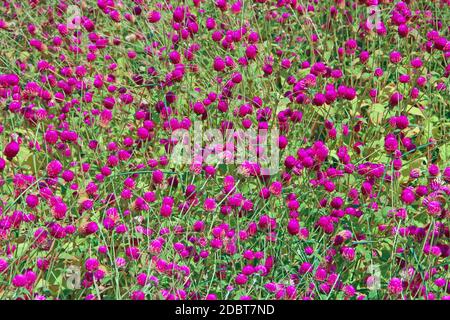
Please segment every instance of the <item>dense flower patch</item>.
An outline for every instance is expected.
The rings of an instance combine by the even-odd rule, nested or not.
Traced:
[[[450,190],[449,144],[450,1],[328,0],[207,0],[165,1],[123,0],[73,1],[5,0],[0,3],[0,196],[0,299],[450,299]],[[258,145],[263,138],[276,137],[277,161],[270,171],[257,159],[272,147]],[[235,161],[240,136],[254,138],[256,157]],[[184,145],[195,149],[182,163],[172,161],[175,148]],[[215,139],[232,130],[231,139]],[[204,127],[198,139],[197,125]],[[207,137],[207,129],[217,132]]]

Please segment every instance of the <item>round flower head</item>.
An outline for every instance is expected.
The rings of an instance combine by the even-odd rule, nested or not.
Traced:
[[[27,284],[27,280],[26,276],[22,274],[15,275],[12,281],[13,286],[18,287],[25,287]]]
[[[39,203],[39,198],[35,195],[31,195],[33,194],[26,196],[26,201],[27,205],[31,208],[35,208]]]
[[[204,205],[204,209],[209,212],[213,212],[216,208],[216,203],[215,199],[211,198],[207,198],[209,199],[206,199]]]
[[[398,278],[393,278],[389,281],[388,285],[388,289],[391,294],[395,295],[399,295],[403,291],[403,287],[402,280]]]
[[[145,293],[139,290],[135,291],[133,291],[131,295],[131,299],[134,300],[145,300]]]
[[[0,259],[0,273],[2,273],[6,270],[7,270],[9,265],[7,261],[3,259]]]
[[[379,68],[376,68],[374,72],[374,76],[377,77],[381,77],[383,74],[383,69]]]
[[[50,177],[55,177],[59,175],[63,168],[62,163],[57,160],[51,160],[47,166],[47,175]]]
[[[246,282],[247,284],[248,278],[245,274],[240,274],[236,276],[235,280],[236,284],[241,285],[245,284]]]
[[[97,259],[93,258],[90,258],[85,261],[85,266],[86,270],[91,272],[97,270],[99,266],[99,261]]]
[[[125,251],[127,257],[132,260],[137,260],[139,259],[141,255],[140,250],[136,247],[127,247]]]
[[[394,52],[391,52],[389,57],[391,62],[395,64],[399,63],[400,61],[401,63],[402,57],[401,53],[397,51],[392,51]]]
[[[289,219],[288,228],[287,226],[289,234],[294,235],[298,234],[298,233],[300,230],[300,225],[297,220],[298,219],[291,219],[290,221]]]
[[[156,22],[160,21],[161,17],[161,13],[157,11],[150,11],[148,14],[148,21],[151,23],[158,23]]]
[[[13,142],[9,142],[5,147],[3,153],[4,154],[6,158],[10,159],[14,158],[18,154],[20,149],[20,145],[15,141],[11,141]]]
[[[413,190],[411,189],[413,188],[406,188],[401,192],[401,196],[400,197],[403,203],[404,202],[406,204],[412,204],[415,200],[415,195]]]
[[[419,58],[415,58],[413,59],[412,59],[410,64],[411,64],[412,67],[417,69],[422,67],[423,65],[423,63],[421,59]]]
[[[438,166],[434,164],[432,164],[428,167],[428,171],[431,176],[435,176],[439,175],[439,173],[440,171]]]
[[[403,100],[403,95],[398,92],[394,92],[390,97],[389,102],[391,106],[396,106],[400,103],[399,102]]]
[[[247,47],[245,53],[247,58],[250,59],[255,59],[257,54],[258,50],[256,46],[257,45],[251,45]]]

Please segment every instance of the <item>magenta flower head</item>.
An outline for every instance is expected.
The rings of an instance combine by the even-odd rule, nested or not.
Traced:
[[[241,285],[243,285],[247,283],[248,281],[248,277],[244,274],[240,273],[242,274],[238,274],[235,279],[236,284]]]
[[[145,300],[145,293],[143,291],[137,290],[138,291],[133,291],[131,295],[131,299],[134,300]]]
[[[35,208],[39,203],[39,198],[35,195],[31,194],[27,196],[25,202],[26,200],[27,205],[31,208]]]
[[[258,52],[256,45],[251,45],[247,47],[245,53],[247,58],[250,59],[255,59]]]
[[[410,63],[413,68],[417,69],[422,67],[423,65],[423,63],[421,59],[419,58],[416,58],[412,59]]]
[[[158,11],[150,11],[148,14],[148,21],[151,23],[156,23],[160,21],[161,17],[161,13]]]
[[[396,106],[400,103],[399,102],[403,100],[403,95],[398,92],[394,92],[390,97],[390,98],[389,102],[391,106]]]
[[[87,223],[85,229],[85,234],[88,235],[96,233],[98,230],[98,225],[95,221],[91,221]]]
[[[205,228],[205,222],[201,220],[199,220],[194,223],[193,228],[195,232],[200,232],[204,230]]]
[[[98,269],[100,264],[99,265],[99,261],[95,258],[90,258],[85,261],[85,267],[87,271],[92,272]]]
[[[362,51],[360,54],[359,58],[361,62],[361,63],[365,64],[369,59],[370,57],[370,53],[367,51]]]
[[[141,256],[140,251],[137,247],[127,247],[125,251],[127,257],[132,260],[138,260],[140,257]]]
[[[276,181],[272,183],[269,188],[270,193],[276,196],[277,196],[281,195],[282,189],[282,183],[278,181]]]
[[[61,201],[57,201],[53,206],[51,210],[53,217],[58,220],[64,219],[66,215],[68,208],[67,210],[67,205],[63,202]]]
[[[52,178],[57,177],[62,170],[63,168],[62,163],[57,160],[51,160],[47,166],[47,175]]]
[[[438,176],[440,171],[438,166],[436,164],[432,164],[428,167],[428,171],[431,176]]]
[[[377,77],[381,77],[384,73],[382,68],[376,68],[374,72],[374,76]]]
[[[6,145],[3,152],[4,156],[10,160],[16,156],[19,152],[20,148],[20,146],[16,141],[12,141]]]
[[[401,63],[402,57],[401,53],[397,51],[392,51],[394,52],[391,52],[389,57],[391,62],[395,64],[399,63],[400,61]]]
[[[396,150],[397,150],[398,146],[397,138],[392,134],[388,134],[385,138],[385,148],[387,152],[392,153]]]
[[[20,80],[18,76],[14,74],[1,74],[0,77],[0,85],[3,87],[11,87],[15,86],[19,84]]]
[[[284,69],[289,69],[291,66],[291,61],[288,59],[283,59],[281,62],[281,67]]]
[[[407,128],[409,125],[409,121],[407,116],[405,116],[401,115],[401,116],[396,117],[395,122],[395,124],[397,128],[402,130]]]
[[[138,274],[136,279],[137,283],[141,286],[146,286],[144,285],[148,284],[148,278],[146,274],[145,273],[141,273],[139,274]]]
[[[25,287],[27,284],[27,278],[26,276],[22,274],[17,274],[19,275],[15,275],[12,281],[13,286],[18,287]]]
[[[121,257],[117,257],[119,258],[116,258],[115,263],[118,268],[122,268],[126,266],[127,263],[125,259]]]
[[[326,99],[327,100],[325,95],[321,93],[316,93],[312,101],[315,106],[321,106],[326,103]]]
[[[401,195],[400,197],[402,202],[406,204],[411,204],[416,200],[414,191],[412,188],[408,187],[409,188],[405,188],[401,193]]]
[[[172,212],[172,206],[167,204],[163,204],[160,209],[160,212],[161,216],[166,217],[167,217],[171,216]]]
[[[38,268],[38,269],[43,270],[48,270],[50,263],[51,262],[47,259],[43,258],[38,258],[36,264]]]
[[[442,174],[444,180],[448,183],[450,182],[450,167],[446,167],[443,172],[443,176]]]
[[[6,269],[7,271],[7,269],[9,265],[7,261],[3,259],[0,259],[0,273],[3,273]]]
[[[397,278],[393,278],[389,281],[388,286],[388,288],[389,292],[393,295],[399,295],[403,290],[403,284],[401,279]]]
[[[216,202],[214,198],[209,198],[205,200],[204,205],[204,209],[209,212],[213,212],[216,208]]]
[[[162,183],[164,179],[164,175],[162,171],[158,170],[155,170],[152,174],[152,179],[153,183],[157,184],[161,184]]]
[[[216,58],[215,56],[213,63],[213,67],[215,71],[223,71],[226,67],[225,61],[220,57],[218,55]]]
[[[206,28],[209,30],[211,30],[215,28],[216,26],[216,22],[214,18],[210,17],[209,16],[206,20]]]
[[[297,235],[299,233],[300,227],[299,223],[297,219],[290,219],[290,220],[287,227],[289,234],[293,235]]]
[[[91,199],[88,199],[84,200],[81,204],[81,209],[82,211],[86,211],[91,210],[94,205],[94,203]]]

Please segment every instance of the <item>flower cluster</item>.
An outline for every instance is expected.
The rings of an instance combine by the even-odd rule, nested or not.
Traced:
[[[53,1],[3,1],[0,6],[0,38],[3,44],[0,65],[0,298],[5,299],[351,299],[450,299],[450,145],[448,141],[450,53],[449,1],[332,0],[239,0],[145,1],[141,0]],[[236,141],[254,131],[275,132],[279,132],[275,145],[280,154],[276,169],[269,172],[258,161],[249,160],[206,163],[207,156],[216,153],[230,160],[239,146]],[[197,122],[222,134],[233,129],[233,135],[213,145],[210,137],[174,137],[177,129],[192,133]],[[188,143],[189,139],[195,151],[186,163],[175,165],[171,160],[175,147]],[[257,156],[267,153],[258,143],[264,136],[258,134],[243,148],[254,149]]]

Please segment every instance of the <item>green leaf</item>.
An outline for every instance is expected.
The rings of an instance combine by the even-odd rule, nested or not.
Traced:
[[[385,107],[383,104],[377,103],[375,104],[373,104],[369,109],[369,117],[372,123],[375,124],[381,124],[381,123],[383,120],[383,115],[385,111]]]
[[[417,107],[413,107],[408,110],[408,114],[416,115],[421,117],[425,118],[425,116],[423,112]]]

